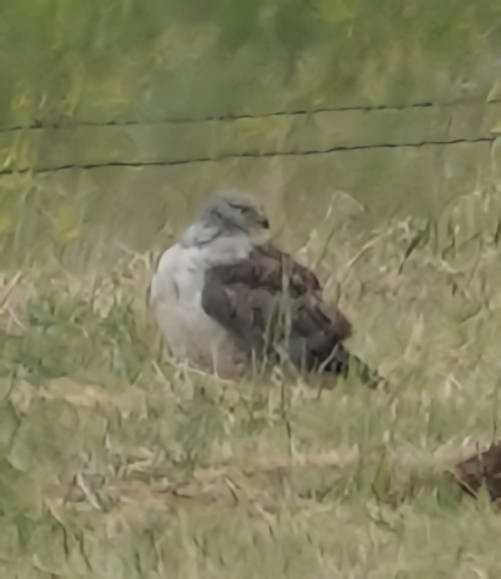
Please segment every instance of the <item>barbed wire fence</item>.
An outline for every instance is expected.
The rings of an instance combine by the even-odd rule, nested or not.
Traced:
[[[501,99],[488,100],[476,98],[443,102],[423,101],[403,105],[391,104],[344,106],[340,107],[322,107],[307,109],[283,110],[257,114],[246,113],[208,116],[202,117],[173,117],[142,119],[113,119],[101,121],[69,119],[60,122],[36,120],[26,124],[0,126],[0,134],[17,133],[28,133],[32,131],[76,129],[80,127],[143,127],[165,125],[199,124],[216,122],[229,123],[247,119],[262,119],[278,117],[310,117],[317,114],[326,113],[360,112],[368,114],[385,111],[404,111],[416,109],[451,109],[458,107],[481,105],[488,107],[501,104]],[[484,134],[477,137],[424,139],[413,142],[387,142],[363,143],[352,145],[339,145],[323,148],[309,148],[298,150],[269,150],[258,152],[225,153],[170,160],[135,161],[117,160],[95,163],[66,163],[52,166],[28,167],[17,168],[5,165],[0,170],[0,176],[23,173],[47,173],[74,169],[89,170],[104,167],[155,167],[185,165],[201,163],[218,162],[230,159],[313,156],[353,151],[378,149],[418,148],[428,146],[442,147],[460,144],[494,143],[500,136],[494,133],[488,135]]]

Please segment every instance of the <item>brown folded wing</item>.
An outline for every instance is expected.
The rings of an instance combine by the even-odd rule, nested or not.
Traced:
[[[288,357],[296,367],[309,371],[328,371],[337,373],[346,371],[349,356],[342,343],[351,333],[351,324],[335,304],[327,304],[322,300],[320,283],[313,272],[294,261],[292,257],[268,245],[255,246],[248,258],[232,265],[216,266],[207,272],[202,297],[202,306],[207,313],[235,335],[245,349],[261,357]]]

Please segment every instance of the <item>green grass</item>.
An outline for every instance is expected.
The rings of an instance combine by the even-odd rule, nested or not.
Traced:
[[[403,218],[368,228],[365,211],[346,194],[333,197],[332,211],[314,230],[296,257],[317,268],[331,298],[341,287],[341,302],[356,327],[349,346],[389,378],[389,391],[368,391],[353,377],[317,397],[318,386],[277,368],[270,376],[234,385],[174,365],[163,352],[160,338],[145,302],[145,292],[156,256],[166,241],[160,239],[150,254],[124,250],[108,272],[91,267],[75,272],[65,264],[58,240],[45,241],[44,261],[4,271],[1,296],[0,413],[0,570],[2,577],[245,577],[497,577],[501,570],[497,553],[501,520],[483,494],[478,502],[463,496],[442,475],[455,461],[496,438],[499,419],[499,326],[501,322],[498,192],[487,189],[458,197],[433,219]]]
[[[372,0],[224,0],[214,3],[191,0],[152,0],[147,4],[138,0],[89,0],[84,3],[73,0],[3,0],[0,10],[0,69],[2,73],[2,90],[0,94],[0,124],[28,123],[36,119],[44,121],[99,120],[136,118],[193,117],[248,112],[255,114],[275,110],[363,104],[398,104],[430,100],[437,102],[485,97],[499,75],[501,7],[491,0],[467,3],[462,0],[444,0],[438,3],[390,0],[380,0],[376,9]]]

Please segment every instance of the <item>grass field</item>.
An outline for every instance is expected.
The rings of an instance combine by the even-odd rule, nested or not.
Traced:
[[[217,5],[193,0],[35,0],[3,0],[0,9],[0,534],[0,578],[218,578],[499,578],[501,517],[482,490],[477,501],[461,493],[444,475],[456,462],[497,440],[500,419],[501,233],[500,167],[501,3],[490,0],[425,2],[385,0],[224,0]],[[329,391],[284,369],[234,385],[175,364],[166,353],[146,302],[147,286],[159,254],[194,216],[209,193],[221,186],[239,186],[257,195],[269,211],[276,243],[318,272],[328,297],[338,297],[356,330],[347,346],[388,378],[388,390],[369,391],[352,375]],[[236,123],[168,124],[163,120],[349,107],[362,110],[246,119]],[[110,161],[201,157],[239,150],[243,157],[182,166],[108,167]],[[331,147],[337,139],[362,148],[331,155],[249,158],[250,151]],[[37,173],[35,168],[97,162],[104,167]],[[456,139],[467,142],[428,146],[420,141]],[[368,150],[364,145],[388,142],[391,148]]]
[[[391,383],[387,392],[369,391],[353,378],[318,396],[318,388],[277,368],[271,376],[254,383],[231,385],[172,364],[162,353],[160,339],[145,304],[145,291],[157,250],[141,255],[125,250],[108,273],[73,273],[49,250],[43,263],[3,272],[1,377],[0,566],[2,577],[440,577],[496,577],[501,570],[496,547],[501,521],[485,495],[478,502],[463,496],[442,475],[456,460],[495,440],[498,420],[500,295],[499,198],[494,190],[474,191],[453,201],[435,221],[406,218],[368,230],[362,207],[345,193],[333,195],[331,210],[296,255],[319,270],[329,296],[342,287],[342,304],[356,325],[350,348],[378,367]]]

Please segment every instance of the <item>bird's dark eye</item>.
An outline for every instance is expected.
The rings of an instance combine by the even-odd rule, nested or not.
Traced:
[[[239,210],[242,214],[247,215],[248,215],[252,212],[252,208],[249,207],[244,205],[234,205],[235,208]]]

